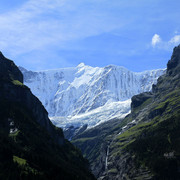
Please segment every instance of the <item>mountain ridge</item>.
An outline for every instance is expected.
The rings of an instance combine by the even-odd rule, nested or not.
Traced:
[[[115,119],[88,130],[74,137],[72,141],[75,145],[81,149],[85,157],[89,159],[92,171],[99,180],[124,179],[147,179],[145,180],[163,179],[167,180],[171,179],[175,180],[180,178],[179,168],[180,160],[180,145],[179,141],[180,115],[180,46],[175,47],[170,60],[168,61],[166,74],[159,77],[156,85],[153,85],[152,91],[139,94],[132,97],[131,113],[123,119]]]
[[[88,121],[88,127],[94,126],[97,122],[103,122],[103,110],[98,112],[97,121],[91,121],[96,114],[95,110],[106,108],[109,104],[112,108],[108,110],[108,114],[113,113],[113,109],[117,109],[116,105],[112,106],[117,102],[124,102],[129,99],[134,95],[151,89],[151,85],[155,83],[158,77],[166,71],[164,70],[155,70],[136,73],[130,71],[123,67],[119,66],[111,65],[104,67],[93,67],[80,63],[77,67],[65,68],[53,70],[49,70],[36,72],[30,71],[20,68],[24,75],[25,80],[25,84],[29,86],[34,94],[40,99],[48,111],[53,123],[60,127],[66,128],[65,122],[67,122],[67,127],[73,126],[75,127],[87,124],[83,122],[86,117],[88,113],[92,114]],[[130,109],[130,105],[128,102],[125,107],[121,106],[124,111],[120,114],[117,113],[114,117],[120,116],[124,117],[128,113]],[[110,115],[107,119],[107,120],[111,118]],[[73,125],[73,120],[75,122]]]
[[[53,179],[62,179],[67,180],[72,179],[76,180],[83,179],[91,180],[95,179],[89,170],[88,164],[87,160],[83,158],[79,150],[76,148],[68,141],[64,137],[62,129],[55,127],[48,118],[48,114],[44,107],[37,97],[33,95],[28,87],[23,84],[23,76],[21,72],[12,61],[4,57],[1,52],[0,57],[0,130],[0,179],[26,179],[42,180]]]

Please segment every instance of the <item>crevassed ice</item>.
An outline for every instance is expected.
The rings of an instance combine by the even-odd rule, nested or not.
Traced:
[[[52,121],[57,125],[63,127],[72,124],[78,126],[87,123],[90,128],[102,122],[114,117],[124,117],[130,110],[130,98],[134,95],[151,90],[152,84],[156,83],[159,76],[163,74],[166,70],[153,70],[141,72],[139,73],[130,71],[122,67],[112,65],[101,68],[102,67],[93,67],[85,65],[82,63],[76,67],[70,68],[63,68],[55,70],[50,70],[34,72],[23,69],[22,71],[24,75],[24,82],[40,100],[47,110]]]

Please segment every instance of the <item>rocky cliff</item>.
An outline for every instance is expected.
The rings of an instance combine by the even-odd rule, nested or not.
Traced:
[[[90,128],[95,126],[110,119],[118,117],[125,117],[130,110],[131,97],[134,95],[151,90],[152,84],[156,83],[158,77],[163,74],[166,70],[153,70],[136,73],[122,67],[111,65],[104,67],[93,67],[80,63],[77,67],[56,69],[57,70],[48,70],[33,72],[34,71],[29,71],[21,67],[20,68],[24,76],[25,83],[41,101],[49,113],[50,118],[54,125],[61,127],[67,132],[65,134],[68,139],[75,135],[77,131],[78,131],[84,127]]]
[[[0,99],[8,101],[14,103],[21,104],[22,107],[24,105],[27,109],[31,110],[32,115],[35,120],[41,125],[46,128],[52,136],[58,140],[60,144],[63,144],[63,136],[55,137],[57,135],[51,122],[49,121],[48,114],[44,107],[37,97],[34,96],[28,87],[23,84],[23,75],[16,65],[10,60],[4,57],[2,53],[0,53],[0,74],[1,78],[0,87],[1,88]]]
[[[151,86],[156,83],[158,77],[163,74],[166,70],[153,70],[136,73],[137,72],[132,72],[125,68],[113,65],[110,65],[102,68],[98,67],[92,67],[81,63],[76,67],[53,70],[37,71],[38,72],[29,71],[21,67],[20,68],[24,76],[24,80],[26,85],[31,88],[32,92],[37,95],[50,114],[50,116],[72,116],[80,114],[91,111],[99,107],[103,106],[107,103],[113,102],[124,101],[130,99],[134,95],[143,92],[151,90]]]
[[[93,175],[89,172],[88,163],[82,156],[78,149],[75,148],[72,144],[65,140],[61,129],[54,126],[49,119],[47,112],[40,101],[33,95],[28,87],[23,84],[23,76],[21,72],[13,62],[5,57],[0,52],[0,145],[0,179],[66,179],[94,179]]]
[[[166,75],[161,76],[158,80],[157,85],[153,85],[153,91],[150,93],[143,93],[133,97],[131,107],[132,112],[123,120],[118,119],[110,121],[99,128],[97,127],[81,134],[74,138],[73,143],[82,149],[83,153],[90,160],[92,169],[97,178],[106,180],[117,179],[180,179],[179,165],[180,163],[180,143],[179,139],[180,133],[180,68],[180,45],[174,49],[170,62],[168,62]],[[100,136],[102,138],[98,141]],[[93,149],[94,146],[98,148]],[[100,129],[104,129],[101,132]]]
[[[0,52],[0,75],[2,79],[9,80],[13,80],[15,79],[21,82],[22,84],[23,82],[23,76],[22,74],[13,62],[13,61],[10,60],[4,57],[5,56],[1,53],[3,52]]]

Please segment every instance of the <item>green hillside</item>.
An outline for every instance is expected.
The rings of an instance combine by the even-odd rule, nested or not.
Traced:
[[[114,179],[168,179],[180,179],[180,45],[174,49],[171,59],[167,65],[167,73],[159,78],[157,85],[153,85],[153,89],[152,92],[144,93],[137,95],[132,98],[131,113],[123,120],[119,119],[113,120],[101,126],[102,131],[98,131],[100,126],[96,127],[77,136],[72,142],[81,149],[84,154],[90,161],[92,170],[98,179],[105,179],[109,180]],[[98,140],[98,148],[92,148]],[[99,136],[102,139],[99,141]]]
[[[0,179],[5,180],[27,180],[25,179],[34,180],[34,179],[41,180],[54,180],[58,179],[67,180],[91,180],[96,178],[90,173],[88,162],[82,156],[79,150],[72,145],[71,143],[64,139],[63,133],[61,129],[54,126],[48,118],[47,112],[44,108],[39,100],[31,93],[30,89],[23,84],[23,77],[21,73],[14,63],[4,57],[1,52],[0,57]]]

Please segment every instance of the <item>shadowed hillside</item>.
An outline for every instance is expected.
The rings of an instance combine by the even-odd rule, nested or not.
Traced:
[[[17,179],[41,179],[45,180],[54,179],[64,179],[62,180],[71,179],[81,180],[88,179],[86,180],[94,179],[93,175],[89,172],[88,163],[82,156],[78,149],[75,148],[71,143],[64,139],[63,133],[61,129],[54,126],[48,118],[48,113],[37,98],[33,95],[28,87],[23,84],[23,75],[12,61],[5,58],[0,52],[0,179],[6,180]]]
[[[157,85],[153,85],[153,89],[152,92],[148,92],[137,95],[132,98],[131,113],[124,120],[116,119],[104,124],[98,129],[98,127],[87,131],[77,136],[73,139],[73,143],[80,148],[84,154],[89,160],[91,164],[91,167],[95,175],[100,179],[108,180],[115,179],[180,179],[180,131],[180,45],[174,49],[171,59],[167,65],[167,71],[165,75],[161,76],[158,80]],[[99,144],[95,144],[98,140]]]

